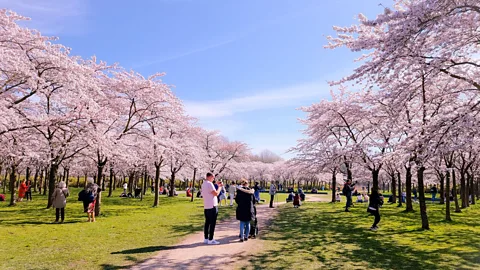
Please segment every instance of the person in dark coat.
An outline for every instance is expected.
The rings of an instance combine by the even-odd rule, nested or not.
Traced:
[[[342,192],[345,197],[346,195],[346,201],[345,212],[349,212],[349,209],[352,205],[352,192],[354,189],[354,185],[356,184],[352,184],[352,180],[348,179],[346,183],[344,185]]]
[[[372,189],[372,193],[371,193],[369,205],[367,211],[368,212],[374,216],[374,222],[370,229],[370,230],[374,231],[378,230],[378,224],[380,221],[380,214],[379,209],[383,202],[382,198],[377,189]]]
[[[254,203],[255,200],[254,195],[254,190],[249,188],[247,180],[243,179],[241,182],[241,186],[237,189],[237,195],[235,199],[237,205],[236,213],[236,217],[240,222],[240,241],[243,242],[248,240],[248,236],[250,231],[250,221],[255,218]]]

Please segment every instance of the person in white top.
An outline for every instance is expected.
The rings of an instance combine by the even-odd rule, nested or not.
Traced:
[[[276,187],[273,181],[271,183],[269,192],[270,196],[270,206],[268,207],[272,208],[274,207],[273,205],[274,199],[276,192]]]
[[[126,181],[123,185],[124,194],[127,194],[128,183],[127,185]]]
[[[218,212],[218,201],[217,197],[220,193],[223,187],[223,182],[217,182],[218,187],[217,191],[212,183],[215,178],[212,173],[207,173],[206,178],[202,185],[201,189],[204,205],[205,224],[204,227],[204,243],[206,244],[215,245],[220,243],[214,240],[214,234]]]
[[[233,180],[230,186],[229,187],[229,191],[228,189],[230,200],[230,206],[233,206],[234,198],[235,198],[235,194],[237,189],[236,184]]]

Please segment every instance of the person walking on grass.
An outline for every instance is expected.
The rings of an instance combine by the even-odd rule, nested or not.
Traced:
[[[95,222],[95,207],[97,196],[98,193],[100,189],[98,185],[94,183],[93,179],[89,178],[88,180],[87,178],[86,194],[85,199],[88,203],[87,213],[88,217],[88,222]]]
[[[18,192],[18,195],[17,202],[21,202],[25,196],[27,189],[26,181],[24,180],[23,180],[20,185]]]
[[[372,188],[369,205],[367,209],[367,212],[374,216],[374,222],[370,229],[370,230],[375,231],[379,230],[378,229],[378,224],[380,221],[380,214],[379,209],[380,207],[383,203],[381,196],[379,193],[378,189]]]
[[[65,214],[65,210],[67,198],[69,196],[69,192],[67,188],[66,187],[66,183],[62,181],[63,182],[59,182],[53,194],[52,199],[52,204],[56,211],[56,218],[54,223],[62,223],[64,222]],[[61,216],[61,221],[60,219]]]
[[[273,204],[275,195],[276,193],[276,187],[273,181],[271,183],[269,192],[270,196],[270,203],[269,207],[272,208],[274,208]]]
[[[220,243],[214,240],[214,235],[215,229],[218,213],[218,196],[223,186],[222,182],[217,183],[218,187],[216,190],[213,183],[215,176],[211,173],[206,173],[206,179],[203,183],[201,189],[201,193],[203,198],[204,208],[205,221],[204,230],[204,244],[216,245]]]
[[[242,178],[241,185],[237,191],[236,202],[238,205],[236,211],[236,217],[240,222],[240,232],[239,236],[241,242],[248,241],[248,237],[250,234],[250,224],[251,220],[255,218],[254,203],[255,199],[254,194],[254,190],[248,187],[248,181]]]
[[[230,206],[233,206],[233,204],[236,194],[235,196],[237,188],[236,185],[236,184],[233,180],[232,182],[228,189],[230,201]]]

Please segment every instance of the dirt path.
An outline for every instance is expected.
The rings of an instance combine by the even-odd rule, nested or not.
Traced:
[[[167,250],[160,251],[155,257],[143,263],[132,268],[134,270],[157,269],[218,269],[222,268],[231,269],[233,264],[247,257],[252,254],[262,250],[264,242],[261,238],[261,233],[273,219],[278,212],[277,208],[269,208],[267,203],[257,206],[257,213],[260,238],[241,243],[238,238],[239,230],[239,222],[234,218],[222,222],[217,225],[215,232],[215,239],[221,243],[215,246],[203,244],[203,232],[196,233],[188,237],[180,243]],[[326,201],[325,196],[307,195],[307,201]]]

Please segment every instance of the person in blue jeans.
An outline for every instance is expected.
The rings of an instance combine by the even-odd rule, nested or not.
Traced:
[[[260,183],[256,182],[254,188],[254,196],[257,202],[260,202],[260,189],[259,184]]]
[[[237,195],[235,199],[237,206],[236,213],[236,217],[240,222],[240,232],[239,236],[241,242],[248,241],[248,237],[250,232],[250,222],[255,218],[254,205],[255,199],[254,194],[254,190],[248,187],[248,181],[242,178],[241,182],[241,186],[237,190]]]

